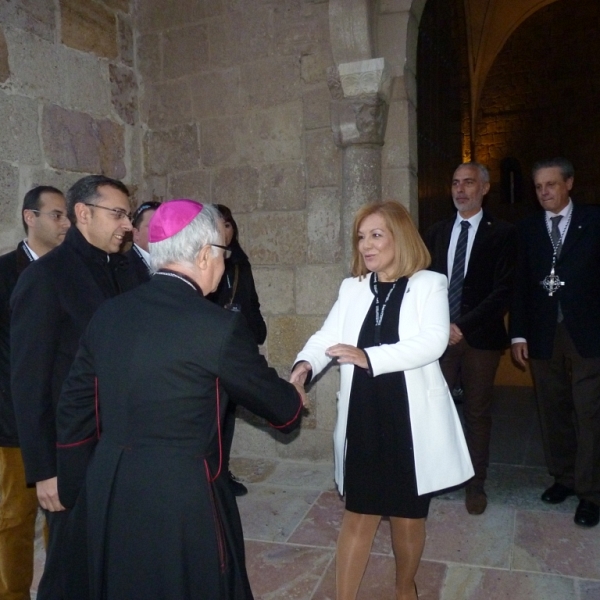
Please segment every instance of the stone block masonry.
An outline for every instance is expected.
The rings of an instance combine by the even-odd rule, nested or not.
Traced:
[[[10,249],[22,235],[20,208],[24,194],[36,184],[54,185],[64,190],[84,174],[99,173],[124,180],[128,184],[138,184],[142,170],[140,146],[138,107],[138,76],[135,69],[133,16],[129,0],[100,0],[92,2],[73,0],[13,0],[0,4],[0,249]]]

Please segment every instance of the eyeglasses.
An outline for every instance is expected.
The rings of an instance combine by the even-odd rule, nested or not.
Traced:
[[[132,219],[132,214],[128,212],[123,209],[117,208],[113,208],[105,207],[100,205],[89,203],[83,203],[87,206],[95,208],[100,208],[107,211],[110,211],[115,219],[118,220],[128,219],[130,222]]]
[[[225,259],[229,259],[231,257],[232,251],[227,246],[211,243],[212,244],[208,244],[208,245],[220,248],[224,251],[223,255]]]
[[[28,209],[40,215],[45,215],[50,217],[54,221],[59,222],[64,220],[68,220],[68,216],[61,212],[56,211],[46,212],[35,209]]]

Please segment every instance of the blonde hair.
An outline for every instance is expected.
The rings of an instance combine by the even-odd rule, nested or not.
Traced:
[[[395,256],[393,273],[390,274],[394,279],[411,276],[418,271],[428,268],[431,263],[431,256],[412,220],[406,208],[396,201],[386,201],[366,204],[359,209],[355,216],[352,233],[353,250],[352,275],[361,278],[367,275],[369,271],[366,267],[362,256],[358,250],[358,231],[364,219],[372,215],[377,214],[383,218],[386,228],[390,231],[395,247]]]

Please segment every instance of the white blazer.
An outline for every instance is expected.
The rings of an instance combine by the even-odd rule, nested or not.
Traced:
[[[461,425],[451,395],[441,371],[438,360],[445,350],[449,339],[449,313],[446,276],[428,271],[419,271],[409,278],[399,316],[399,342],[366,348],[374,376],[404,370],[408,396],[413,442],[417,488],[420,495],[458,485],[471,478],[474,473]],[[373,300],[369,275],[361,280],[351,277],[342,282],[337,300],[320,330],[310,338],[295,360],[310,362],[314,376],[323,370],[332,360],[324,354],[327,348],[338,343],[356,345],[362,325]],[[337,420],[334,433],[335,480],[341,495],[344,490],[344,467],[346,448],[346,431],[350,394],[355,365],[340,365],[341,380],[338,395]]]

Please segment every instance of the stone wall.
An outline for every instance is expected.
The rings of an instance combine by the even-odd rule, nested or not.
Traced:
[[[332,138],[326,69],[334,63],[330,44],[328,2],[307,0],[140,0],[135,3],[134,17],[140,87],[140,111],[143,128],[143,197],[147,199],[190,198],[229,205],[239,226],[241,243],[251,260],[269,336],[263,350],[271,364],[287,376],[295,356],[310,334],[317,330],[334,302],[340,282],[347,269],[341,260],[340,217],[341,155]],[[335,370],[318,383],[312,393],[314,406],[298,438],[291,446],[279,444],[247,417],[237,427],[234,451],[261,455],[266,454],[331,460],[331,435],[335,412],[335,383],[337,375]]]
[[[65,190],[77,179],[88,173],[101,173],[130,182],[137,181],[140,173],[139,144],[135,142],[137,117],[136,78],[134,68],[134,41],[129,0],[95,0],[91,2],[76,0],[15,0],[0,3],[0,253],[10,249],[23,237],[20,214],[23,195],[34,185],[47,184]]]
[[[136,201],[185,197],[229,205],[239,223],[242,245],[250,256],[269,333],[263,352],[282,375],[287,375],[296,354],[310,334],[318,328],[335,300],[339,283],[349,270],[349,223],[357,204],[382,196],[401,200],[417,219],[416,48],[418,24],[425,0],[89,0],[12,0],[0,4],[0,248],[11,249],[20,237],[19,204],[25,192],[36,183],[52,184],[64,189],[85,173],[101,172],[124,179],[136,191]],[[284,446],[246,415],[237,431],[234,452],[330,460],[338,374],[334,367],[312,389],[313,407],[301,430]],[[362,60],[380,76],[386,104],[373,91],[365,102],[360,93],[341,98],[328,90],[327,68],[344,66],[345,86]],[[360,135],[340,150],[331,129],[335,121],[339,140],[356,129]]]

